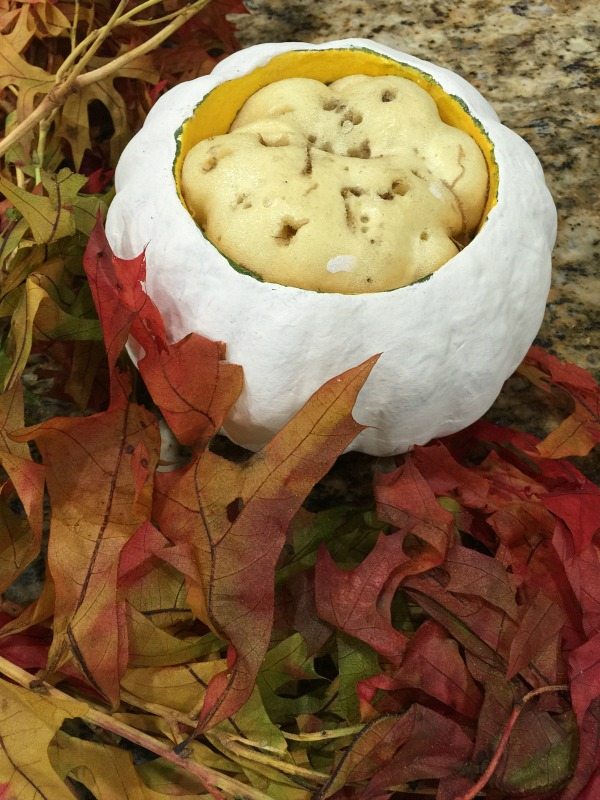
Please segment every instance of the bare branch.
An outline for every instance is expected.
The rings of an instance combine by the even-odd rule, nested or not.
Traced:
[[[86,722],[108,731],[153,753],[179,767],[198,780],[203,787],[217,800],[224,800],[224,796],[243,797],[252,800],[269,800],[268,796],[249,785],[244,784],[213,769],[192,761],[185,757],[174,752],[169,745],[110,716],[90,706],[83,718]],[[0,673],[24,688],[32,689],[33,676],[0,656]],[[73,700],[70,696],[48,683],[35,681],[36,689],[44,695],[63,700]]]
[[[73,52],[69,58],[81,51],[82,45],[90,44],[90,48],[85,53],[70,73],[59,79],[53,88],[27,118],[13,128],[10,133],[0,141],[0,158],[26,134],[63,104],[69,95],[89,85],[106,79],[134,60],[156,48],[205,6],[210,0],[197,0],[188,6],[182,9],[172,21],[144,43],[95,70],[78,74],[96,51],[102,41],[121,20],[127,21],[133,14],[138,12],[141,6],[122,16],[115,17],[124,3],[120,3],[111,20],[116,19],[87,37]],[[155,0],[150,0],[140,5],[144,7],[154,4]]]

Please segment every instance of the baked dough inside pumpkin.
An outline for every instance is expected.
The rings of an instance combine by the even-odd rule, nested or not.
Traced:
[[[256,92],[242,107],[228,133],[202,140],[189,151],[182,166],[182,190],[186,204],[209,240],[232,261],[270,282],[316,291],[359,293],[383,291],[407,285],[434,272],[470,241],[479,225],[487,197],[488,175],[485,159],[471,136],[442,122],[433,98],[415,83],[402,77],[351,75],[327,85],[313,79],[291,78],[270,84]]]

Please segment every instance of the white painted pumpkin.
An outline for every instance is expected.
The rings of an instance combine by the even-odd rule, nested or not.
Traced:
[[[109,210],[106,229],[109,242],[119,257],[131,258],[146,248],[148,291],[161,310],[172,341],[193,331],[227,343],[227,359],[243,366],[245,390],[227,420],[224,431],[234,441],[252,450],[262,447],[325,381],[376,353],[382,354],[357,400],[354,417],[369,428],[360,433],[351,448],[376,455],[394,454],[463,428],[484,414],[525,354],[541,324],[550,281],[551,253],[556,233],[556,212],[535,154],[521,138],[501,124],[492,108],[475,89],[454,73],[374,42],[353,39],[315,45],[300,43],[262,44],[236,53],[219,64],[210,75],[177,86],[161,97],[121,157],[116,174],[117,195]],[[205,237],[184,206],[178,190],[182,158],[200,138],[226,132],[243,102],[260,87],[283,77],[313,77],[326,82],[354,73],[378,75],[395,73],[415,80],[432,94],[443,117],[474,135],[487,159],[491,180],[486,219],[473,241],[426,280],[398,289],[372,294],[320,293],[261,281],[234,268]]]

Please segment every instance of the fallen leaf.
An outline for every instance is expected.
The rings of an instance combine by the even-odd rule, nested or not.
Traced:
[[[257,677],[257,686],[264,705],[270,719],[279,724],[291,721],[300,713],[305,713],[320,708],[321,702],[318,696],[312,697],[309,693],[298,695],[297,687],[300,681],[322,681],[321,677],[314,669],[314,659],[309,653],[307,644],[299,633],[294,633],[271,648],[266,654]]]
[[[33,110],[36,98],[40,94],[45,94],[51,90],[54,85],[54,75],[39,67],[29,63],[15,48],[23,45],[23,41],[18,43],[7,36],[1,36],[0,41],[0,90],[4,90],[8,85],[15,85],[18,89],[17,110],[19,119],[23,119]]]
[[[414,458],[409,454],[405,463],[393,473],[381,473],[376,476],[374,488],[378,514],[380,518],[398,528],[417,536],[429,545],[441,560],[452,543],[454,532],[454,519],[451,513],[444,509],[437,501],[434,493],[417,468]]]
[[[598,796],[598,791],[600,787],[600,701],[596,700],[590,706],[584,718],[580,728],[579,743],[579,754],[573,776],[561,794],[560,800],[595,800]]]
[[[376,653],[371,647],[356,639],[338,632],[336,636],[337,658],[337,664],[339,679],[335,700],[331,707],[338,714],[350,725],[362,720],[361,707],[361,701],[364,701],[364,687],[371,676],[375,676],[380,670],[379,660]]]
[[[25,797],[37,800],[50,797],[54,800],[72,800],[72,794],[53,769],[48,757],[48,747],[64,720],[84,715],[88,705],[75,700],[58,700],[52,697],[45,697],[0,679],[0,775],[7,779],[11,794],[7,797]]]
[[[561,633],[566,617],[559,605],[540,591],[534,598],[527,603],[510,647],[507,670],[507,678],[510,679],[530,666],[534,666],[540,685],[558,684],[564,680],[564,671],[559,674],[544,667],[541,658],[548,647],[558,657],[562,642]]]
[[[457,498],[461,505],[473,508],[485,508],[490,486],[487,479],[476,471],[459,463],[452,455],[443,442],[437,442],[428,446],[415,448],[411,455],[411,459],[436,496],[445,496],[449,495]]]
[[[130,334],[145,353],[138,365],[150,392],[172,430],[182,443],[203,447],[220,428],[226,414],[242,388],[242,370],[235,365],[223,363],[224,346],[193,334],[174,344],[169,344],[159,312],[143,290],[145,263],[143,256],[127,262],[112,255],[99,220],[89,240],[84,263],[94,298],[105,333],[110,370],[116,362]]]
[[[551,494],[541,497],[542,502],[552,513],[566,524],[572,534],[578,553],[591,543],[594,537],[600,530],[600,488],[588,481],[584,487],[561,492],[557,490]]]
[[[35,442],[41,452],[53,511],[48,552],[48,566],[56,588],[54,636],[49,658],[49,669],[53,671],[70,662],[76,665],[85,680],[113,703],[117,702],[119,681],[127,660],[126,628],[123,613],[116,601],[119,553],[129,538],[150,515],[151,487],[147,487],[144,502],[135,502],[135,487],[130,455],[141,440],[153,450],[152,463],[158,461],[158,434],[154,417],[139,406],[124,404],[85,418],[56,418],[29,429],[21,436]]]
[[[129,668],[120,680],[124,689],[144,701],[157,704],[189,714],[197,713],[202,705],[207,687],[212,678],[223,671],[225,663],[222,659],[190,663],[175,666],[140,668]]]
[[[380,599],[385,587],[393,575],[398,583],[412,571],[427,569],[427,563],[413,561],[404,551],[405,533],[398,533],[389,535],[380,534],[373,551],[353,570],[340,570],[324,546],[320,549],[316,567],[315,588],[317,610],[319,617],[337,629],[364,642],[393,663],[400,663],[409,640],[406,635],[392,626],[389,614],[379,608]]]
[[[372,358],[361,365],[331,380],[320,389],[282,431],[262,450],[243,464],[233,464],[206,450],[187,469],[157,475],[158,494],[155,509],[157,522],[163,534],[176,543],[181,542],[192,546],[207,614],[213,630],[235,648],[235,657],[225,684],[219,675],[219,690],[206,696],[213,701],[203,708],[200,724],[205,729],[235,712],[249,696],[268,646],[273,620],[274,590],[274,569],[284,542],[286,527],[308,492],[362,428],[349,416],[356,396],[376,360]]]
[[[134,767],[131,754],[117,747],[102,743],[87,741],[59,732],[49,749],[49,758],[55,770],[63,780],[70,777],[82,784],[99,800],[108,800],[118,796],[120,800],[149,800],[154,793],[150,793]]]
[[[407,697],[411,697],[411,690],[417,690],[428,697],[440,702],[459,714],[472,719],[477,718],[482,702],[482,695],[467,669],[456,642],[438,624],[430,620],[423,622],[409,642],[404,660],[399,667],[382,675],[378,675],[361,681],[361,691],[370,690],[371,698],[376,689],[399,693],[399,706],[406,705]]]
[[[490,786],[509,797],[522,795],[547,796],[565,785],[573,773],[578,750],[578,734],[573,713],[557,696],[552,713],[544,708],[544,700],[548,695],[534,699],[524,705],[511,731],[506,747],[491,778]],[[495,753],[498,746],[500,736],[514,709],[521,701],[526,690],[517,681],[508,681],[505,676],[472,655],[467,655],[467,662],[473,677],[484,686],[484,700],[479,716],[474,753],[482,771]]]
[[[578,648],[570,653],[568,657],[570,672],[570,685],[572,704],[580,725],[583,725],[585,715],[592,703],[600,699],[600,631]]]
[[[347,783],[369,780],[367,786],[359,794],[360,800],[373,800],[384,792],[413,780],[425,778],[439,778],[450,774],[471,755],[473,743],[457,723],[427,708],[414,704],[405,714],[381,717],[368,725],[357,735],[338,761],[329,779],[318,794],[317,798],[328,798]]]
[[[543,505],[533,502],[514,502],[508,504],[488,517],[487,521],[499,539],[501,545],[495,557],[506,566],[510,566],[511,573],[516,577],[523,597],[535,597],[540,590],[560,604],[567,617],[570,626],[577,636],[581,630],[581,608],[566,575],[564,560],[560,558],[553,544],[553,537],[556,525],[556,518]]]
[[[568,456],[586,456],[600,440],[600,388],[589,373],[576,365],[563,362],[535,345],[529,351],[518,371],[539,388],[548,393],[557,388],[566,391],[574,407],[573,412],[536,447],[540,455],[551,458],[562,458]]]
[[[72,205],[78,191],[85,182],[85,178],[65,168],[56,175],[45,174],[44,185],[50,196],[34,194],[13,184],[0,174],[0,190],[28,222],[35,241],[39,244],[47,244],[75,233],[76,228],[72,210]]]
[[[75,316],[60,306],[67,295],[67,289],[62,278],[66,268],[62,259],[54,259],[47,262],[27,277],[25,284],[20,286],[7,301],[16,303],[11,317],[10,348],[12,362],[2,376],[4,387],[9,388],[19,379],[27,364],[35,340],[68,340],[99,341],[103,337],[97,319]],[[58,287],[62,285],[62,298],[58,292]],[[71,294],[70,301],[74,302],[75,298]]]
[[[586,638],[590,638],[600,631],[600,585],[597,579],[600,568],[600,545],[594,543],[590,544],[581,552],[577,552],[572,534],[564,524],[558,522],[554,529],[553,543],[578,604],[581,617],[581,626],[582,630],[576,645],[581,644]]]
[[[0,590],[4,591],[38,554],[41,542],[45,472],[43,467],[32,460],[27,444],[15,441],[10,437],[10,433],[24,427],[23,393],[22,384],[18,383],[10,390],[0,394],[0,463],[10,479],[0,487]],[[25,516],[14,510],[15,501],[22,503]]]

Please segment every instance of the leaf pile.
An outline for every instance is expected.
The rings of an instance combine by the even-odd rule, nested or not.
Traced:
[[[5,136],[0,142],[0,282],[0,389],[12,387],[23,372],[31,351],[50,350],[53,357],[71,366],[60,389],[85,409],[92,399],[97,368],[102,362],[102,336],[81,266],[83,251],[99,210],[104,213],[112,196],[112,175],[120,153],[161,92],[178,82],[210,71],[218,59],[237,48],[226,14],[244,9],[233,0],[182,2],[178,0],[150,0],[137,4],[100,0],[13,2],[0,0],[0,124]]]
[[[563,393],[573,412],[546,440],[484,422],[396,459],[376,462],[372,505],[307,511],[302,502],[361,428],[350,416],[354,400],[376,358],[328,382],[264,450],[241,460],[222,457],[210,444],[242,386],[242,369],[225,361],[224,346],[193,335],[169,345],[160,315],[143,291],[144,257],[126,262],[113,257],[98,225],[86,250],[85,264],[106,347],[110,397],[106,409],[83,417],[55,417],[25,429],[19,383],[1,395],[3,488],[0,492],[2,589],[6,589],[40,551],[45,485],[51,509],[44,589],[35,603],[20,609],[4,604],[0,642],[1,741],[0,778],[6,796],[109,798],[222,797],[359,800],[432,796],[442,800],[468,800],[478,795],[593,800],[600,785],[600,489],[562,456],[587,452],[599,436],[599,389],[585,372],[533,347],[520,370],[545,391]],[[141,404],[133,373],[119,355],[130,336],[146,354],[137,364],[148,393]],[[33,442],[41,458],[32,461],[28,443]]]

